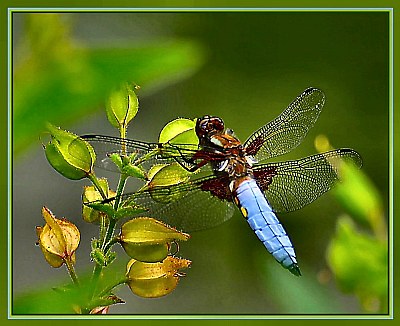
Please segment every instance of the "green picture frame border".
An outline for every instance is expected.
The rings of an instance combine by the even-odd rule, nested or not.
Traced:
[[[288,322],[306,322],[306,320],[317,319],[321,322],[358,322],[363,323],[365,319],[377,322],[384,320],[394,321],[399,315],[397,308],[398,304],[393,293],[397,293],[399,281],[393,277],[399,269],[394,260],[398,245],[393,245],[395,237],[398,233],[398,229],[394,229],[394,211],[400,211],[399,203],[394,200],[396,189],[395,180],[399,180],[399,153],[394,150],[398,148],[399,142],[394,135],[398,132],[400,118],[394,103],[398,103],[399,92],[394,90],[394,85],[399,85],[399,77],[394,71],[394,66],[398,67],[394,53],[399,53],[400,37],[394,37],[399,35],[400,5],[398,1],[375,0],[357,0],[345,1],[341,0],[311,1],[282,0],[258,1],[208,1],[190,2],[191,7],[187,7],[187,1],[126,1],[122,0],[112,1],[94,1],[90,0],[76,1],[37,1],[35,5],[30,1],[1,1],[1,18],[2,52],[1,71],[8,73],[1,75],[1,99],[3,107],[0,123],[0,128],[2,132],[0,145],[3,156],[0,168],[1,173],[3,206],[1,205],[2,216],[7,217],[0,231],[2,249],[1,254],[2,263],[0,268],[2,277],[1,288],[1,317],[5,322],[22,323],[29,321],[37,323],[58,321],[68,323],[73,320],[79,323],[100,320],[107,322],[121,322],[128,320],[135,322],[145,321],[152,324],[167,323],[171,325],[178,322],[193,323],[200,320],[210,323],[227,321],[237,323],[254,321],[258,320]],[[389,205],[390,210],[389,231],[391,248],[389,255],[390,268],[389,315],[253,315],[147,315],[57,316],[38,315],[16,316],[11,314],[11,231],[12,209],[12,140],[11,61],[12,55],[11,42],[12,32],[10,20],[10,16],[13,12],[54,11],[62,12],[71,11],[88,11],[107,12],[124,11],[140,12],[222,11],[238,12],[261,11],[374,11],[387,12],[390,18],[390,83],[389,146],[389,168],[390,192]]]

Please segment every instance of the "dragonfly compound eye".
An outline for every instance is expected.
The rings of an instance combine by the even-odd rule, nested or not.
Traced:
[[[196,128],[196,133],[199,138],[202,138],[211,136],[216,134],[221,133],[224,131],[224,123],[222,119],[218,117],[207,115],[197,119]]]

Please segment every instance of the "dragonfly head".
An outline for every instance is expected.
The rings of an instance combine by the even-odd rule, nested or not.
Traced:
[[[214,135],[218,134],[222,134],[224,130],[224,123],[222,119],[218,117],[206,115],[202,117],[197,119],[196,126],[196,135],[197,135],[199,139],[209,138]]]

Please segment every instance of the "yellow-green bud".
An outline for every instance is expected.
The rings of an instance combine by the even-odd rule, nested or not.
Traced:
[[[178,241],[185,241],[189,239],[190,235],[181,232],[157,220],[146,217],[139,217],[128,221],[122,225],[119,240],[125,251],[130,257],[143,262],[159,262],[166,258],[169,253],[171,246],[171,242]]]
[[[68,179],[77,180],[87,177],[91,173],[96,157],[93,149],[90,144],[80,138],[76,135],[67,131],[58,128],[48,123],[47,127],[50,132],[51,140],[45,147],[45,153],[48,160],[54,169]]]
[[[196,124],[194,120],[183,118],[178,118],[165,125],[160,133],[159,138],[159,143],[167,143],[167,142],[175,144],[192,144],[196,150],[198,143],[198,138],[195,132],[195,126]]]
[[[133,293],[139,296],[147,298],[154,298],[166,295],[173,291],[177,286],[180,277],[185,276],[186,275],[178,270],[190,267],[192,261],[175,257],[169,256],[161,262],[155,263],[145,263],[132,259],[127,266],[127,275],[128,281],[127,283]]]
[[[105,213],[88,206],[86,204],[94,202],[103,200],[104,199],[96,187],[92,185],[93,186],[84,186],[83,191],[82,199],[83,203],[82,215],[84,220],[89,223],[96,223],[100,221],[101,216],[105,216]],[[115,192],[109,189],[107,179],[103,178],[98,178],[98,182],[107,198],[113,198],[116,194]]]
[[[129,123],[136,115],[138,111],[139,104],[138,99],[132,87],[128,83],[124,83],[122,86],[117,89],[113,90],[110,94],[106,103],[106,111],[107,117],[110,123],[115,127],[119,129],[122,127],[126,128]]]
[[[176,192],[170,191],[167,186],[171,186],[179,184],[188,180],[191,173],[186,170],[180,165],[176,162],[168,164],[157,164],[152,166],[148,172],[148,181],[145,186],[149,191],[154,201],[166,203],[177,200],[181,197],[185,195],[183,192]],[[160,187],[163,187],[163,192],[160,191]],[[151,190],[158,189],[158,191],[154,192]]]

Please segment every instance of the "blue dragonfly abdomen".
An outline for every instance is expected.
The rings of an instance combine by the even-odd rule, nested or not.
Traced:
[[[267,249],[281,265],[295,275],[300,276],[301,274],[298,266],[294,249],[292,244],[286,232],[259,187],[254,179],[246,179],[240,183],[235,192],[236,203],[250,226],[257,236]]]

